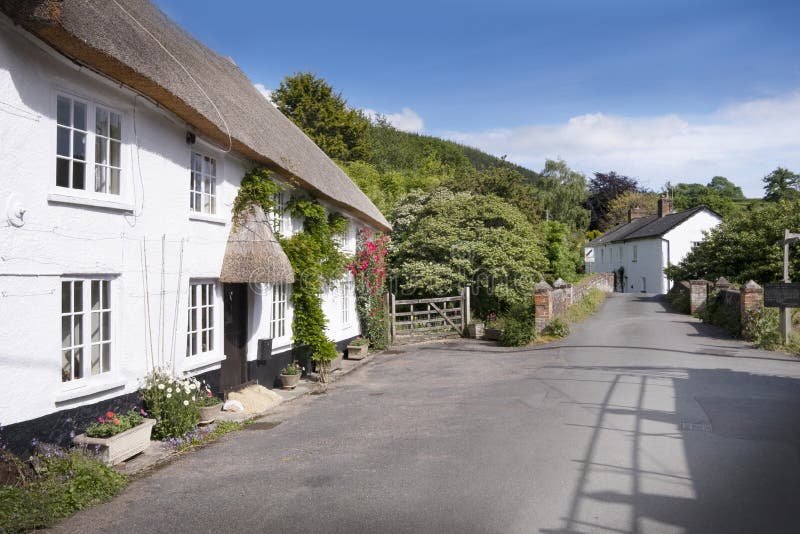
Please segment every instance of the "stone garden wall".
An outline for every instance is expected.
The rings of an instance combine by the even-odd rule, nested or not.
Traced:
[[[583,299],[592,288],[596,288],[608,293],[613,292],[613,273],[594,273],[574,285],[567,283],[560,279],[555,281],[553,287],[543,280],[535,287],[534,294],[536,331],[541,333],[554,318],[562,316],[571,305]]]
[[[724,328],[734,335],[744,337],[748,321],[753,312],[763,307],[763,289],[755,282],[751,280],[739,288],[722,277],[713,283],[705,280],[696,280],[676,282],[668,295],[668,299],[681,311],[699,316],[705,321]],[[688,302],[688,310],[684,308],[682,304]]]

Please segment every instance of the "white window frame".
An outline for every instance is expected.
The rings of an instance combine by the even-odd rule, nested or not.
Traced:
[[[353,307],[354,287],[354,283],[348,276],[339,282],[339,295],[340,299],[339,306],[339,311],[341,323],[344,328],[351,326],[354,313]]]
[[[118,200],[124,197],[126,180],[124,155],[126,147],[125,140],[125,117],[121,110],[109,105],[60,90],[54,95],[55,139],[52,152],[55,156],[55,164],[53,170],[53,182],[55,190],[61,192],[79,193],[106,199]],[[118,116],[120,126],[119,139],[111,139],[110,135],[97,134],[96,127],[98,111],[104,111]],[[105,162],[97,162],[96,143],[99,139],[105,141],[106,150],[110,151],[111,142],[119,142],[119,158],[118,165],[112,165],[108,156]],[[97,168],[103,169],[108,172],[115,170],[119,173],[116,193],[110,190],[111,178],[106,178],[102,187],[97,187]],[[59,100],[63,98],[70,100],[70,125],[59,124],[58,115]],[[75,127],[74,114],[76,102],[86,106],[86,128],[82,130]],[[74,157],[75,133],[84,134],[85,143],[84,160],[79,160]],[[58,161],[68,161],[68,185],[58,185]],[[79,188],[73,186],[75,162],[82,162],[84,166],[83,187]],[[61,130],[69,131],[69,142],[68,155],[60,155],[58,138]],[[109,128],[111,122],[109,114]]]
[[[115,277],[111,275],[92,275],[90,276],[65,276],[60,279],[59,295],[60,305],[60,368],[62,372],[62,387],[69,389],[82,386],[92,381],[105,380],[115,372],[115,320],[118,307],[115,303],[114,284]],[[70,351],[70,378],[64,379],[64,359],[66,351]],[[95,284],[99,292],[99,308],[95,309],[92,303],[92,297]],[[64,284],[69,284],[69,304],[65,313],[64,306]],[[80,310],[75,307],[75,284],[80,284]],[[81,376],[77,378],[75,371],[78,366],[75,361],[75,354],[79,349],[81,356],[80,366]],[[65,318],[70,318],[69,323],[70,332],[68,344],[64,335]],[[99,347],[97,359],[99,370],[94,372],[95,347]],[[99,337],[95,338],[93,330],[96,325]],[[76,329],[80,330],[80,339],[76,340]],[[103,347],[107,347],[106,357],[103,356]],[[107,287],[104,299],[103,294],[103,286]]]
[[[291,284],[273,284],[271,288],[270,303],[269,334],[273,340],[281,340],[287,338],[290,332],[288,325],[288,320],[289,296],[291,289]]]
[[[209,279],[190,279],[187,305],[186,357],[189,362],[219,354],[223,340],[220,335],[220,327],[219,314],[222,303],[219,293],[219,284],[217,280]],[[204,340],[206,345],[204,350]]]
[[[633,263],[637,263],[638,261],[638,247],[637,245],[633,245],[633,256],[632,261]]]
[[[189,169],[190,173],[189,196],[190,201],[189,206],[190,213],[200,213],[208,215],[216,215],[218,210],[217,178],[220,173],[220,163],[217,157],[201,151],[193,149],[190,153]],[[208,161],[213,162],[212,173],[207,165]],[[199,160],[199,170],[194,164]]]

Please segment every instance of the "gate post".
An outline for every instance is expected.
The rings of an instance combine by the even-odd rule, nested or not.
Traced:
[[[396,311],[395,304],[395,295],[392,293],[390,293],[390,310],[391,330],[390,328],[392,344],[394,343],[396,335],[396,319],[395,315]]]
[[[391,316],[391,312],[390,293],[386,292],[384,295],[384,299],[383,304],[386,315],[387,325],[386,324],[388,341],[391,343],[394,341],[392,334],[392,326],[393,320]]]

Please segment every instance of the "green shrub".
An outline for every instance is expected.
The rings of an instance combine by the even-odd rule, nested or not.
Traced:
[[[715,290],[708,296],[705,308],[699,314],[700,318],[704,321],[721,327],[734,337],[739,337],[741,332],[741,327],[740,314],[738,310],[732,310],[724,305],[724,295],[720,290]]]
[[[499,341],[502,346],[523,346],[529,344],[535,337],[535,309],[532,305],[522,304],[516,304],[509,309],[501,318],[504,324],[504,328],[500,337]]]
[[[564,315],[564,319],[569,323],[574,323],[581,322],[587,319],[595,313],[607,296],[605,292],[597,288],[592,288],[585,294],[584,298],[569,307]]]
[[[146,378],[139,392],[141,398],[146,410],[152,418],[157,420],[152,432],[155,439],[181,437],[198,425],[199,419],[199,412],[196,400],[199,396],[205,394],[201,389],[201,384],[194,378],[177,379],[164,370],[156,370]]]
[[[779,311],[775,308],[761,308],[750,313],[745,322],[744,337],[749,340],[753,341],[756,346],[765,349],[771,350],[781,345],[781,339],[779,323]]]
[[[568,336],[570,332],[570,328],[566,322],[559,318],[554,318],[551,322],[545,329],[545,333],[554,337],[563,338]]]
[[[680,313],[689,314],[690,312],[690,303],[689,296],[685,292],[673,290],[669,292],[666,297],[667,300],[674,310]]]
[[[0,532],[23,532],[48,526],[58,519],[95,504],[109,500],[125,487],[127,479],[102,463],[87,451],[80,449],[66,449],[37,443],[31,460],[35,471],[34,477],[16,486],[0,486]],[[4,451],[4,455],[11,454]]]

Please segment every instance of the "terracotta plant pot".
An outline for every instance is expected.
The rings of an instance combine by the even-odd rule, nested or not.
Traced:
[[[149,448],[151,432],[157,420],[145,418],[142,424],[108,438],[90,437],[83,434],[73,437],[73,442],[78,445],[90,447],[97,446],[100,459],[107,465],[115,465]]]
[[[220,415],[223,404],[219,403],[215,405],[200,407],[199,410],[200,418],[199,422],[203,424],[208,424],[212,422]]]
[[[369,347],[366,343],[363,345],[347,345],[347,358],[351,360],[360,360],[367,356]]]
[[[294,389],[298,384],[302,374],[298,373],[292,375],[280,374],[279,377],[281,381],[282,388],[287,390]]]

